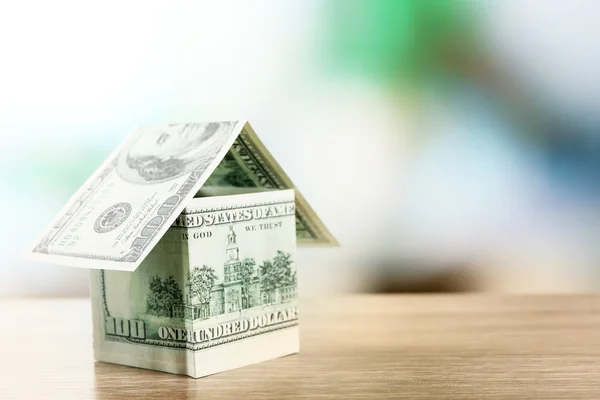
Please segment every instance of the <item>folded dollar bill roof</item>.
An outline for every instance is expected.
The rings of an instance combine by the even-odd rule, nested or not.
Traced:
[[[130,135],[108,158],[69,201],[28,253],[29,258],[78,267],[134,271],[168,229],[172,224],[187,224],[185,215],[180,217],[189,200],[195,196],[209,196],[295,188],[292,182],[258,138],[247,121],[222,121],[220,122],[177,124],[139,128]],[[295,190],[295,205],[297,244],[301,246],[316,245],[337,245],[337,242],[301,194]],[[254,216],[233,210],[224,210],[216,216],[224,222]]]

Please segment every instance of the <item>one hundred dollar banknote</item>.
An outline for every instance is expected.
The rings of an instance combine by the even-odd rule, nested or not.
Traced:
[[[91,272],[91,290],[93,307],[95,356],[97,360],[199,377],[298,352],[298,334],[296,254],[296,212],[293,189],[253,194],[192,199],[135,272],[95,270]]]
[[[59,213],[51,225],[36,242],[27,254],[33,259],[78,267],[133,271],[149,253],[188,203],[200,190],[213,191],[213,195],[289,189],[294,185],[263,145],[247,122],[241,121],[163,125],[138,129],[105,161]],[[298,245],[336,245],[336,241],[300,193],[296,191],[295,223]]]

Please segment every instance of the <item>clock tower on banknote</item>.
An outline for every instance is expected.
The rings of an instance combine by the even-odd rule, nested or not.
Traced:
[[[227,235],[226,256],[225,268],[224,275],[226,283],[240,279],[240,271],[239,250],[238,246],[235,232],[233,230],[233,226],[229,226],[229,231]]]
[[[232,225],[230,225],[228,235],[227,233],[226,255],[226,259],[224,267],[224,300],[225,312],[232,312],[239,311],[242,307],[242,298],[241,263],[239,259],[239,250],[237,242],[237,238]]]

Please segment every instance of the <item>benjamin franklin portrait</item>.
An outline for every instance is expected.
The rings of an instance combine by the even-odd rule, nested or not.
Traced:
[[[229,137],[235,122],[215,122],[213,123],[179,124],[148,128],[141,134],[134,138],[126,148],[120,153],[117,171],[122,178],[133,183],[155,183],[172,179],[199,167],[206,168],[219,152]]]

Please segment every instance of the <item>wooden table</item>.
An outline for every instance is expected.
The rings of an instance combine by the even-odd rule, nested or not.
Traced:
[[[102,363],[93,362],[89,300],[6,300],[0,302],[1,327],[0,332],[0,398],[58,398],[62,399],[147,398],[251,399],[317,398],[483,399],[487,398],[600,399],[600,297],[583,296],[523,297],[487,297],[483,295],[364,295],[323,300],[309,299],[301,301],[301,354],[291,356],[196,380],[186,377]]]

